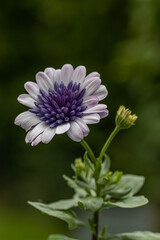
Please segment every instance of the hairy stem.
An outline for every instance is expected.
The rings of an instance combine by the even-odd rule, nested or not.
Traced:
[[[99,160],[101,161],[106,151],[113,139],[119,131],[120,129],[120,128],[116,126],[112,133],[111,133],[109,137],[105,143],[101,151],[99,156]]]

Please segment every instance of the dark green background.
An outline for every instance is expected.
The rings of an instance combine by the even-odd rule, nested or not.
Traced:
[[[72,192],[68,190],[66,185],[61,177],[62,173],[71,174],[70,165],[74,158],[82,155],[84,151],[79,144],[72,141],[65,135],[56,136],[52,142],[47,145],[41,144],[34,148],[24,143],[25,131],[13,124],[15,117],[27,108],[19,104],[16,99],[18,95],[25,92],[23,86],[26,81],[34,81],[36,72],[42,71],[47,67],[61,68],[63,64],[70,63],[75,67],[79,65],[85,65],[88,73],[92,71],[98,71],[101,75],[101,79],[108,89],[109,95],[104,101],[108,106],[110,113],[108,117],[102,120],[100,124],[90,126],[91,132],[86,139],[98,154],[104,142],[114,126],[114,118],[118,107],[123,104],[139,116],[136,126],[126,131],[121,132],[111,146],[108,152],[111,158],[113,170],[121,170],[126,173],[145,175],[147,179],[145,186],[142,191],[150,200],[151,204],[155,210],[152,217],[155,222],[150,228],[155,231],[160,231],[160,222],[159,218],[160,208],[160,124],[160,13],[160,0],[102,0],[98,1],[90,0],[49,0],[41,1],[35,0],[11,1],[1,2],[0,13],[0,72],[1,76],[0,101],[1,122],[0,126],[1,156],[0,179],[0,239],[7,240],[45,240],[50,233],[67,231],[66,225],[62,225],[60,221],[44,216],[27,205],[27,200],[41,200],[48,202],[64,198],[70,197]]]

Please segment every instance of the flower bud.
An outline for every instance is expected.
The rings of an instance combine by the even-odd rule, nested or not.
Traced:
[[[114,174],[112,176],[111,180],[111,184],[114,184],[119,183],[123,175],[123,173],[118,171],[114,172]]]
[[[76,160],[75,158],[75,167],[77,171],[82,171],[86,168],[85,167],[84,163],[83,163],[81,158],[77,158]]]
[[[123,106],[120,106],[117,112],[116,119],[116,126],[120,128],[121,129],[126,129],[132,126],[132,124],[133,126],[138,117],[135,114],[131,115],[131,111]]]

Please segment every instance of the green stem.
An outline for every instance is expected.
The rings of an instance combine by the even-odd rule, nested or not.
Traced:
[[[101,151],[99,156],[99,160],[101,161],[106,151],[113,139],[119,131],[120,129],[120,128],[116,126],[112,133],[111,133],[109,137],[105,143]]]
[[[99,175],[99,168],[101,164],[102,159],[105,153],[111,142],[117,133],[119,132],[120,128],[116,126],[112,133],[111,133],[109,137],[105,143],[101,151],[98,159],[97,160],[93,152],[85,140],[83,139],[81,142],[82,145],[89,155],[90,159],[91,159],[95,166],[95,170],[94,177],[95,177],[96,189],[97,196],[98,198],[101,194],[101,187],[98,183]],[[99,224],[99,210],[97,210],[94,214],[93,216],[95,228],[95,233],[92,234],[92,240],[98,240],[98,232]]]
[[[96,211],[94,214],[93,218],[94,218],[95,232],[96,233],[92,235],[92,240],[98,240],[99,225],[99,211]]]
[[[82,145],[87,152],[90,158],[94,164],[95,166],[95,171],[96,169],[97,160],[93,152],[90,147],[84,139],[81,142]],[[92,234],[92,240],[98,240],[98,236],[99,220],[99,211],[95,211],[93,216],[95,228],[95,234]],[[100,194],[100,188],[98,183],[97,182],[96,173],[94,173],[96,185],[96,192],[98,197]]]
[[[92,150],[85,140],[83,139],[81,142],[81,144],[88,153],[93,163],[96,164],[96,158]]]

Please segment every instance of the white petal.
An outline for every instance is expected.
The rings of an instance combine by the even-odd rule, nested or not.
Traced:
[[[34,82],[29,81],[25,83],[24,86],[26,90],[33,99],[38,100],[39,89],[38,85]]]
[[[98,104],[98,100],[99,101],[97,97],[93,96],[87,96],[83,101],[83,105],[88,107],[92,107]]]
[[[38,72],[36,75],[36,80],[39,87],[41,89],[45,90],[47,92],[49,88],[53,88],[53,83],[49,78],[44,72]]]
[[[84,96],[88,96],[95,92],[98,87],[99,89],[100,83],[101,85],[101,80],[99,78],[95,77],[93,78],[88,79],[90,80],[84,81],[84,82],[81,87],[86,88],[86,90]]]
[[[35,106],[34,102],[36,101],[28,94],[23,94],[19,95],[19,97],[17,99],[20,103],[31,108],[34,108]]]
[[[62,134],[68,131],[70,127],[70,123],[64,123],[66,124],[62,124],[56,127],[56,134]]]
[[[32,142],[38,135],[39,137],[39,133],[40,134],[47,128],[47,124],[43,122],[40,123],[34,127],[31,131],[28,132],[25,139],[26,141],[26,143]]]
[[[44,70],[45,73],[49,78],[52,82],[53,84],[54,80],[54,77],[55,69],[51,67],[47,68]]]
[[[84,137],[88,135],[89,131],[89,129],[86,123],[80,118],[76,118],[76,120],[75,120],[77,124],[78,124],[81,129],[83,133]]]
[[[86,114],[97,113],[104,112],[106,110],[107,106],[104,104],[97,104],[97,105],[91,108],[88,108],[82,113]]]
[[[100,85],[98,89],[93,93],[93,95],[98,97],[99,101],[103,100],[108,94],[108,92],[105,86],[104,85]]]
[[[27,131],[28,131],[34,126],[40,123],[42,121],[36,116],[31,117],[33,118],[27,119],[26,120],[23,124],[23,128]],[[22,128],[22,125],[21,126]]]
[[[55,128],[53,128],[47,127],[43,133],[42,136],[42,142],[46,144],[50,142],[54,136],[55,134]]]
[[[100,121],[100,117],[99,114],[89,114],[84,116],[83,115],[82,120],[87,124],[95,124],[99,122]]]
[[[83,138],[83,133],[79,125],[75,122],[71,122],[70,126],[71,124],[71,126],[67,133],[68,136],[73,140],[77,142],[80,142]]]
[[[110,111],[106,110],[103,112],[99,113],[100,117],[100,118],[104,118],[108,116],[109,112]]]
[[[88,74],[85,79],[86,80],[91,78],[96,77],[100,78],[100,74],[97,72],[93,72],[89,74]]]
[[[24,111],[26,112],[23,112],[17,116],[14,123],[17,125],[20,125],[26,118],[34,116],[32,115],[34,114],[28,111]]]
[[[40,118],[35,115],[35,114],[28,111],[24,112],[18,115],[15,120],[15,124],[20,126],[26,130],[27,131],[32,127],[41,122]]]
[[[60,82],[61,76],[61,70],[59,69],[55,71],[54,77],[54,81]]]
[[[78,66],[73,72],[72,78],[73,82],[77,82],[77,83],[81,82],[85,79],[86,73],[86,68],[83,66]]]
[[[71,78],[73,71],[73,66],[69,64],[66,64],[62,67],[61,72],[61,80],[66,86],[69,82],[70,80],[71,82]]]
[[[35,138],[36,139],[32,141],[31,145],[34,146],[35,146],[41,142],[42,138],[42,134],[39,135],[39,136]]]

